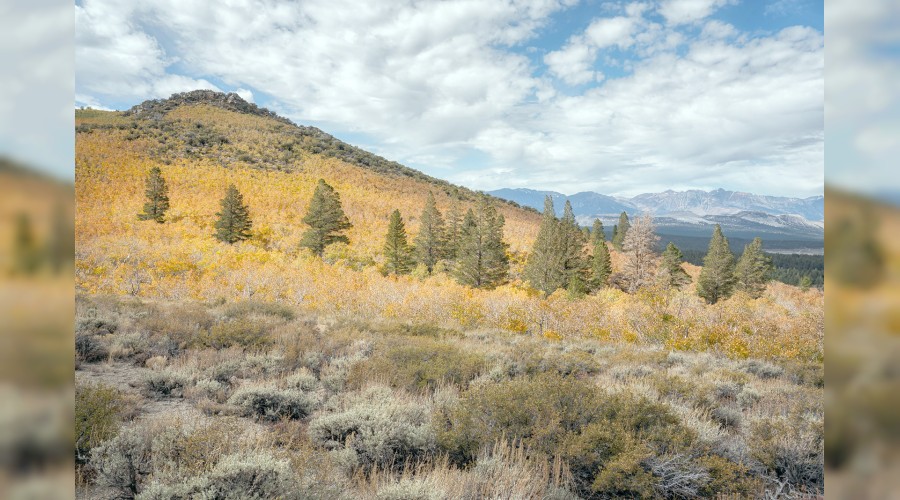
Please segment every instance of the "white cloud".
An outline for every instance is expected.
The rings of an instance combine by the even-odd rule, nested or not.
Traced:
[[[596,58],[596,49],[581,40],[577,40],[566,45],[563,49],[548,53],[544,58],[545,63],[553,74],[567,83],[573,85],[583,84],[593,81],[596,77],[596,72],[592,69]]]
[[[876,0],[861,2],[849,0],[833,0],[825,4],[825,23],[828,28],[829,42],[826,49],[829,63],[826,68],[827,91],[825,97],[826,128],[829,139],[829,155],[825,158],[828,182],[848,188],[869,191],[891,189],[900,191],[900,178],[896,174],[896,160],[900,143],[896,134],[900,127],[900,67],[896,63],[896,56],[888,55],[900,39],[897,34],[896,19],[900,18],[900,4],[892,1]]]
[[[71,76],[74,71],[71,42],[75,24],[71,3],[31,2],[3,2],[0,6],[0,60],[3,64],[0,74],[0,155],[13,157],[26,164],[68,179],[72,179],[74,142],[73,133],[73,85]]]
[[[139,100],[170,89],[211,85],[202,77],[277,99],[266,105],[302,123],[316,122],[328,131],[365,133],[374,152],[482,190],[516,184],[567,191],[593,189],[608,193],[633,193],[657,188],[724,187],[776,194],[812,194],[821,188],[823,36],[814,30],[799,28],[750,39],[725,23],[707,19],[700,35],[683,33],[675,25],[703,20],[725,2],[667,2],[660,8],[671,25],[656,24],[644,17],[653,8],[646,2],[618,6],[543,58],[550,74],[569,84],[591,84],[581,95],[566,95],[552,78],[535,76],[538,69],[521,51],[548,21],[548,16],[569,4],[550,0],[357,2],[349,0],[274,4],[260,0],[234,0],[227,9],[204,2],[165,0],[135,8],[115,0],[89,0],[80,12],[78,49],[78,92],[103,102],[107,97]],[[598,58],[608,65],[620,65],[629,75],[608,80],[594,67]],[[174,75],[175,69],[191,68],[190,74]],[[619,59],[621,50],[637,56]]]
[[[710,16],[717,9],[734,1],[732,0],[664,0],[657,11],[666,19],[668,24],[675,25],[690,23],[701,20]]]
[[[632,34],[636,30],[638,23],[637,18],[618,16],[611,18],[604,18],[598,19],[591,23],[585,31],[585,36],[592,42],[593,46],[601,49],[615,45],[621,48],[626,48],[633,44]]]

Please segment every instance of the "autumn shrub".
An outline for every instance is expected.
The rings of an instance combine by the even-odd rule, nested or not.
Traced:
[[[262,420],[275,421],[283,418],[292,419],[300,419],[309,416],[319,403],[318,397],[298,389],[281,389],[276,386],[258,386],[240,387],[233,393],[228,402],[243,409],[245,416],[254,416]]]
[[[252,315],[269,316],[279,318],[283,320],[290,321],[296,318],[296,310],[291,306],[281,302],[268,302],[247,300],[227,304],[224,309],[226,316],[233,318],[240,318]]]
[[[221,349],[235,346],[252,349],[259,349],[268,345],[272,342],[270,335],[270,325],[266,322],[248,318],[240,318],[229,321],[221,322],[214,325],[207,331],[199,334],[195,339],[194,344],[199,347],[206,347]]]
[[[484,369],[486,363],[483,356],[448,343],[420,338],[409,338],[399,342],[393,342],[383,349],[377,351],[368,359],[354,365],[350,371],[348,381],[351,387],[362,387],[367,381],[374,380],[384,381],[393,387],[405,388],[413,393],[425,389],[432,391],[440,384],[449,383],[464,387]]]
[[[169,353],[159,353],[173,355],[180,350],[192,345],[196,337],[214,325],[215,319],[206,305],[190,302],[176,304],[147,306],[147,313],[138,317],[135,327],[140,331],[147,333],[156,344],[167,345]]]
[[[327,404],[322,412],[316,414],[310,422],[308,429],[309,437],[317,444],[331,450],[346,448],[352,449],[356,454],[359,466],[367,470],[374,466],[383,468],[402,467],[405,461],[413,462],[434,451],[434,434],[431,426],[429,406],[383,386],[372,386],[358,392],[344,394]]]
[[[116,435],[121,422],[121,414],[124,408],[120,392],[112,387],[97,385],[77,385],[75,393],[75,458],[80,462],[86,461],[91,450],[100,444]]]

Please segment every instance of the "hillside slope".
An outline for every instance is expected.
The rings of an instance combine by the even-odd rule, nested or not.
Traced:
[[[414,233],[417,219],[429,191],[435,194],[440,209],[446,212],[454,201],[461,201],[463,209],[475,200],[476,192],[433,178],[348,145],[312,127],[298,127],[231,94],[197,91],[160,101],[149,101],[126,112],[76,111],[76,168],[79,198],[86,216],[101,218],[88,226],[79,224],[79,234],[89,239],[134,223],[134,217],[143,203],[143,177],[151,166],[160,164],[171,188],[172,209],[170,220],[197,237],[212,232],[213,218],[228,182],[234,182],[247,198],[256,228],[270,233],[273,240],[292,242],[302,229],[300,222],[318,178],[323,178],[340,192],[344,207],[354,226],[350,233],[350,248],[360,258],[373,258],[380,249],[390,211],[400,209]],[[506,237],[515,252],[527,247],[537,231],[538,214],[504,201],[495,200],[506,220]],[[105,188],[116,189],[116,201],[96,206],[93,194]]]

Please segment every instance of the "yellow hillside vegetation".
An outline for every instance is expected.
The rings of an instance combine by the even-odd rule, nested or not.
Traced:
[[[713,306],[705,305],[690,285],[683,291],[657,289],[630,295],[611,288],[575,301],[561,291],[545,299],[519,281],[519,273],[540,221],[537,213],[497,203],[506,221],[503,237],[510,243],[512,282],[489,292],[460,286],[444,274],[385,277],[376,270],[390,213],[399,208],[413,237],[418,232],[418,218],[430,190],[434,192],[439,209],[446,215],[454,201],[441,187],[416,178],[379,173],[338,159],[286,147],[288,125],[266,118],[200,105],[175,108],[153,125],[119,113],[93,111],[77,112],[76,169],[76,288],[80,293],[130,295],[171,300],[229,301],[249,298],[290,303],[317,315],[435,324],[452,328],[500,329],[550,339],[588,337],[623,343],[652,343],[676,349],[719,351],[734,357],[785,357],[814,360],[823,358],[823,294],[773,283],[761,299],[738,295]],[[339,192],[343,207],[354,227],[347,233],[351,244],[330,246],[321,260],[299,250],[299,238],[306,228],[301,222],[317,180],[323,178]],[[221,197],[231,182],[242,192],[253,219],[253,238],[231,246],[215,240],[213,225]],[[171,208],[163,225],[137,220],[144,201],[144,178],[152,166],[159,166],[168,185]],[[192,130],[227,139],[225,144],[190,147]],[[619,270],[621,259],[614,254],[614,267]],[[271,151],[283,151],[277,160]]]

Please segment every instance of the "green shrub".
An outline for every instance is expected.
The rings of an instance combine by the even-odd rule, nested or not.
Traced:
[[[317,406],[319,402],[316,396],[297,389],[280,389],[276,387],[250,387],[246,388],[239,388],[229,399],[228,403],[241,407],[244,411],[245,416],[255,416],[263,420],[276,421],[283,418],[292,419],[301,419],[309,415]]]
[[[152,437],[149,433],[137,428],[131,427],[124,429],[115,437],[92,450],[90,463],[96,474],[96,483],[100,486],[111,488],[118,492],[120,498],[132,498],[142,490],[147,478],[152,471],[151,451]]]
[[[482,355],[465,351],[452,345],[428,339],[411,338],[403,340],[403,344],[392,344],[382,351],[377,351],[371,358],[351,366],[348,382],[352,387],[361,388],[367,381],[374,380],[385,381],[393,387],[404,388],[412,392],[416,392],[425,389],[432,391],[442,383],[449,383],[465,388],[484,368],[486,363]]]
[[[272,343],[269,335],[270,327],[265,322],[246,318],[242,318],[213,325],[209,330],[198,335],[195,341],[196,346],[220,349],[236,346],[259,349]]]
[[[375,386],[358,393],[346,394],[331,407],[314,417],[308,426],[308,434],[314,442],[329,449],[351,448],[357,453],[359,463],[365,470],[377,465],[382,468],[403,466],[404,461],[414,462],[432,452],[434,448],[434,436],[431,426],[429,408],[417,401],[408,401],[395,395],[389,388]]]
[[[785,370],[781,367],[765,361],[752,359],[744,362],[741,367],[746,372],[755,375],[760,378],[765,379],[777,378],[782,375]]]
[[[743,414],[740,408],[725,405],[727,406],[719,406],[713,409],[710,413],[710,417],[723,428],[728,429],[739,428],[743,418]]]
[[[254,314],[258,315],[275,317],[289,321],[296,319],[296,312],[293,307],[283,303],[277,302],[247,301],[241,301],[239,302],[231,303],[225,306],[225,314],[230,318],[241,318]]]
[[[138,497],[141,500],[166,500],[184,498],[232,500],[273,498],[286,499],[303,499],[308,498],[287,460],[260,453],[240,453],[224,456],[210,472],[192,480],[186,484],[173,486],[154,484]]]
[[[100,361],[108,357],[109,352],[106,347],[99,339],[96,335],[90,334],[76,334],[75,341],[75,347],[76,359],[78,362],[91,363]]]
[[[152,372],[145,377],[144,382],[144,391],[146,395],[153,397],[172,397],[179,398],[183,396],[184,390],[190,383],[190,380],[185,376],[169,370],[162,370],[164,371]]]
[[[436,412],[435,423],[439,447],[458,465],[471,464],[479,451],[497,441],[507,439],[520,440],[530,451],[546,458],[562,455],[573,475],[578,493],[589,496],[593,494],[639,496],[652,491],[656,483],[644,467],[643,460],[657,454],[675,454],[688,448],[696,437],[663,405],[624,394],[608,394],[577,378],[544,373],[536,376],[475,385],[463,394],[456,404]]]
[[[121,400],[121,393],[116,389],[101,385],[87,385],[83,386],[76,386],[75,401],[75,458],[80,462],[86,461],[91,450],[100,444],[116,435],[120,424],[120,418],[123,407]]]
[[[756,421],[751,426],[748,443],[751,456],[765,467],[767,471],[784,481],[793,488],[821,491],[824,486],[824,441],[822,431],[817,425],[796,418],[791,422],[781,419],[776,420],[772,419]]]

